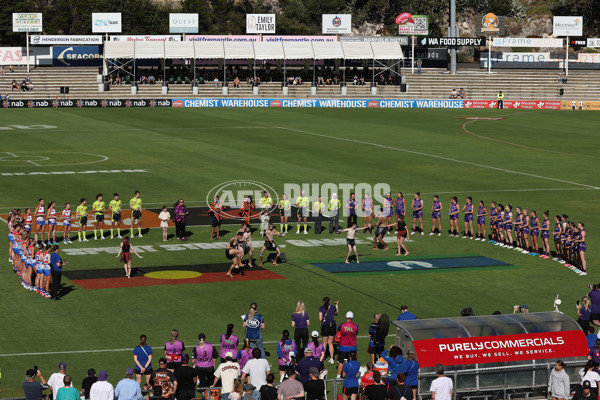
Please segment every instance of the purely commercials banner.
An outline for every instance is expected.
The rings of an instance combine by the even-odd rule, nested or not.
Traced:
[[[92,13],[92,32],[97,33],[120,33],[122,30],[121,13]]]
[[[31,35],[30,43],[36,45],[73,45],[86,44],[90,45],[97,44],[102,44],[102,35],[76,35],[78,36],[70,35]]]
[[[199,29],[199,13],[169,13],[170,33],[198,33]]]
[[[13,13],[13,32],[42,32],[42,13]]]
[[[322,14],[322,34],[352,34],[351,30],[352,26],[351,19],[352,18],[351,14]]]
[[[275,33],[276,29],[275,14],[246,14],[246,34],[256,34]]]
[[[512,361],[525,361],[537,359],[555,359],[575,357],[585,357],[588,353],[587,343],[582,330],[575,331],[551,332],[525,334],[463,338],[432,339],[413,341],[421,367],[433,367],[439,363],[446,365],[455,365],[489,363]]]
[[[561,101],[535,100],[504,100],[503,105],[505,109],[518,109],[541,110],[556,110],[561,109]],[[464,108],[475,109],[492,109],[497,108],[497,100],[465,100],[464,104]]]

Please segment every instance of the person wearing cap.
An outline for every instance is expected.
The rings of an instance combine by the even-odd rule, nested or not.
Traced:
[[[81,388],[82,394],[86,400],[88,400],[89,399],[91,386],[98,381],[98,378],[97,378],[95,369],[91,368],[87,371],[87,376],[82,381]]]
[[[285,400],[304,399],[305,393],[303,385],[297,380],[296,371],[291,367],[286,371],[288,379],[280,383],[278,390],[278,400]]]
[[[115,400],[143,400],[144,398],[141,392],[140,385],[135,381],[134,377],[135,373],[133,368],[127,368],[125,373],[125,377],[120,381],[118,383],[114,391],[114,396]]]
[[[195,397],[195,389],[198,379],[196,370],[188,365],[190,359],[189,354],[182,354],[180,358],[181,364],[174,371],[174,375],[177,381],[177,389],[176,396],[178,400],[188,400]]]
[[[114,389],[112,384],[108,382],[108,375],[107,371],[103,370],[98,373],[98,381],[91,386],[90,391],[90,400],[114,400]]]
[[[325,385],[324,381],[320,377],[320,371],[315,367],[311,367],[309,370],[309,380],[303,384],[306,395],[306,400],[323,400],[325,397]]]
[[[572,400],[586,400],[597,399],[597,396],[595,396],[591,389],[591,385],[590,381],[585,380],[582,384],[581,392],[580,390],[576,391],[576,392],[572,398]]]
[[[582,385],[585,381],[589,382],[591,390],[597,397],[598,394],[598,382],[600,382],[600,374],[598,374],[597,369],[598,364],[591,360],[588,360],[585,367],[581,369],[579,373],[581,377]]]
[[[339,229],[339,210],[341,207],[341,202],[338,198],[336,193],[333,193],[331,198],[328,203],[329,219],[329,233],[337,232]]]
[[[59,371],[52,374],[48,380],[48,385],[52,388],[53,398],[55,400],[59,389],[64,386],[64,377],[66,376],[67,362],[61,361],[58,367]]]
[[[570,392],[570,380],[569,376],[564,369],[565,364],[562,360],[558,360],[555,365],[550,374],[548,385],[548,392],[552,397],[553,400],[565,400],[569,398]]]
[[[214,381],[211,387],[215,387],[220,379],[222,388],[221,393],[221,398],[225,400],[232,391],[235,380],[239,378],[240,374],[240,365],[234,361],[232,352],[227,352],[225,355],[225,362],[221,363],[216,369],[214,374],[215,376]]]
[[[304,357],[300,360],[296,366],[296,370],[299,374],[298,381],[304,385],[310,378],[310,370],[315,367],[319,372],[316,374],[318,375],[324,370],[324,366],[323,362],[313,355],[313,351],[310,347],[306,347],[304,351]]]
[[[416,320],[417,318],[414,314],[409,311],[407,305],[401,305],[401,312],[396,320],[400,321],[411,320]]]
[[[257,398],[261,397],[254,394],[255,393],[259,393],[254,391],[257,389],[253,384],[249,383],[244,385],[244,393],[242,397],[242,400],[253,400]]]
[[[41,371],[33,369],[26,370],[26,381],[24,381],[22,385],[25,397],[25,400],[41,400],[43,393],[43,391],[49,389],[50,387],[42,376]],[[40,383],[35,380],[36,376],[40,378]]]
[[[311,340],[306,347],[311,348],[312,352],[312,355],[317,358],[322,362],[323,362],[325,355],[325,350],[324,345],[319,342],[319,335],[318,331],[312,331],[311,336]]]
[[[345,360],[349,360],[350,352],[357,350],[357,343],[358,325],[352,321],[354,316],[352,311],[348,311],[346,314],[346,322],[340,324],[338,331],[341,332],[341,338],[338,349],[338,360],[337,377],[339,378],[341,375]]]
[[[173,373],[166,368],[167,362],[166,358],[159,358],[159,368],[152,373],[149,382],[153,390],[153,395],[162,399],[173,400],[177,389],[177,381]]]
[[[56,397],[53,397],[54,400],[80,400],[80,395],[77,389],[72,386],[72,379],[70,375],[65,375],[63,379],[63,386],[59,389],[58,389]]]

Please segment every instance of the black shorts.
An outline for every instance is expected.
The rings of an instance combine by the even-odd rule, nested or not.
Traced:
[[[345,388],[344,386],[343,390],[343,394],[349,397],[354,394],[358,394],[358,387],[349,388]]]
[[[182,364],[181,362],[177,362],[171,361],[172,362],[168,362],[166,367],[168,368],[166,369],[176,369],[176,368],[181,366]]]
[[[134,220],[140,220],[142,218],[142,214],[141,210],[133,210],[132,213],[131,219]]]
[[[350,360],[350,352],[342,351],[338,351],[338,362],[343,363],[345,359],[346,360]]]
[[[355,239],[347,239],[347,245],[351,246],[355,246],[356,244]]]
[[[227,259],[233,260],[236,256],[237,255],[231,255],[230,252],[232,249],[225,249],[225,252]]]
[[[98,222],[103,222],[104,220],[104,214],[95,214],[95,221]]]
[[[321,333],[322,337],[335,336],[336,334],[336,327],[335,323],[330,323],[332,324],[323,324],[321,327]]]
[[[287,369],[291,366],[287,365],[279,365],[278,368],[279,371],[285,371],[283,372],[287,371]]]
[[[151,375],[153,371],[151,367],[150,369],[145,370],[143,374],[141,371],[142,370],[136,369],[134,371],[137,376],[138,375],[147,375],[145,376]]]
[[[600,321],[600,314],[594,313],[593,312],[590,316],[590,321]]]
[[[387,228],[377,228],[375,232],[375,237],[379,237],[380,236],[384,237],[387,232]]]
[[[213,227],[217,227],[221,225],[221,220],[217,219],[214,215],[212,215],[212,219],[211,226]]]
[[[275,251],[277,249],[277,245],[274,242],[272,243],[268,241],[265,241],[264,246],[268,251]]]
[[[112,216],[112,220],[116,222],[120,222],[121,220],[121,213],[113,213]]]
[[[250,250],[251,250],[250,246],[246,243],[244,244],[241,245],[241,246],[243,250],[244,254],[245,255],[249,254]]]
[[[367,352],[370,354],[380,354],[384,351],[384,347],[382,346],[374,346],[376,347],[369,346]]]
[[[86,226],[87,224],[87,216],[83,216],[85,217],[80,217],[79,220],[79,224],[80,228],[82,226]]]

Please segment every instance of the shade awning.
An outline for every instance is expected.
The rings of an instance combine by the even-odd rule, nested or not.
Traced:
[[[135,41],[135,59],[161,59],[165,58],[165,43],[162,41],[155,42],[151,42]]]
[[[197,42],[193,42],[194,46],[195,58],[198,59],[224,59],[224,46],[222,41],[206,42]]]
[[[312,45],[315,59],[340,59],[344,58],[344,53],[340,42],[314,42],[313,40]]]
[[[373,52],[371,46],[369,42],[343,42],[341,43],[345,59],[373,59]]]
[[[104,54],[105,58],[134,58],[135,53],[134,44],[136,42],[120,41],[107,41],[104,45]]]
[[[165,42],[165,58],[169,59],[186,58],[194,58],[194,42],[179,42],[174,41],[170,42]]]
[[[253,59],[254,55],[253,42],[224,42],[225,59]]]
[[[256,42],[252,44],[254,48],[255,59],[260,60],[267,60],[284,59],[285,57],[283,47],[281,42]]]
[[[305,59],[314,59],[314,53],[312,45],[310,42],[283,42],[283,49],[286,60]]]
[[[375,60],[376,59],[383,60],[390,60],[403,59],[403,53],[400,44],[397,42],[370,42]]]

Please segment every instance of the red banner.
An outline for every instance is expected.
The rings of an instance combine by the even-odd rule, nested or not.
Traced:
[[[504,109],[509,109],[561,109],[561,101],[529,100],[504,100]],[[464,108],[475,109],[490,109],[497,108],[497,100],[465,100]]]
[[[581,330],[575,331],[551,332],[539,333],[493,336],[486,336],[465,338],[432,339],[413,341],[420,367],[433,367],[439,363],[446,365],[458,365],[541,359],[556,359],[574,357],[585,357],[588,353],[586,338]]]

